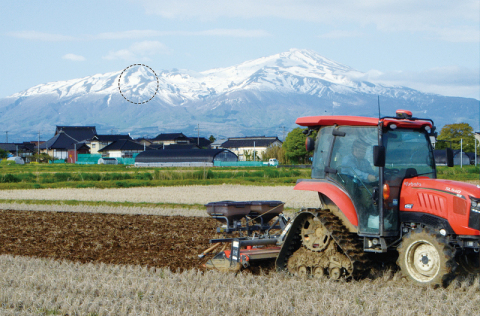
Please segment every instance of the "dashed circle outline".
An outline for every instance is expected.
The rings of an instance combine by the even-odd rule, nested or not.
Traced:
[[[129,66],[122,71],[118,79],[118,88],[120,93],[125,100],[133,104],[144,104],[148,102],[153,99],[156,95],[159,89],[159,79],[157,75],[153,69],[147,65],[143,64],[133,64]],[[155,76],[157,83],[157,87],[155,92],[151,98],[146,101],[140,102],[134,102],[128,99],[122,92],[120,85],[120,81],[123,74],[126,71],[130,68],[136,66],[142,66],[146,67],[152,71]]]

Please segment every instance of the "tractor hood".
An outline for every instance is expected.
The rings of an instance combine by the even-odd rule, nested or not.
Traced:
[[[462,235],[480,235],[480,231],[469,226],[469,218],[471,206],[471,197],[480,199],[480,186],[457,181],[437,179],[432,179],[425,177],[415,177],[406,179],[402,182],[399,207],[401,211],[423,213],[434,215],[448,220],[455,233]]]
[[[439,179],[431,179],[427,177],[415,177],[413,178],[409,178],[404,180],[402,186],[402,190],[406,188],[422,188],[443,191],[447,193],[455,195],[472,196],[480,199],[480,185],[476,185],[458,181]]]

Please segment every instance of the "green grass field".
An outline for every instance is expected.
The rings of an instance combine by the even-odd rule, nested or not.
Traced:
[[[122,165],[84,165],[62,164],[38,164],[18,165],[1,162],[0,167],[0,189],[29,189],[52,188],[118,188],[152,186],[210,185],[214,184],[271,185],[292,185],[300,178],[310,178],[310,169],[292,168],[274,168],[270,167],[250,168],[237,168],[231,167],[219,168],[135,168]],[[466,166],[462,168],[456,166],[451,168],[445,167],[438,167],[438,178],[463,181],[480,179],[480,167]]]
[[[118,165],[72,165],[68,164],[56,165],[39,164],[21,165],[14,165],[2,163],[0,167],[0,189],[28,189],[51,188],[86,188],[90,187],[101,188],[118,188],[148,186],[169,186],[223,184],[288,185],[295,184],[298,178],[310,178],[310,169],[291,169],[266,167],[256,168],[135,168]]]

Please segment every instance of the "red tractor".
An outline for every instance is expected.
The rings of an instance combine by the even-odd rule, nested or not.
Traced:
[[[395,117],[372,118],[351,116],[318,116],[298,118],[296,123],[307,128],[307,135],[317,131],[316,140],[307,136],[306,148],[314,152],[311,179],[298,180],[294,190],[318,191],[321,209],[303,209],[287,222],[283,215],[278,218],[283,233],[276,236],[258,234],[256,238],[236,238],[236,248],[231,252],[239,263],[248,256],[242,256],[242,245],[264,245],[277,246],[276,267],[278,271],[286,270],[295,275],[328,276],[333,279],[362,277],[372,267],[372,261],[398,257],[396,262],[404,275],[421,284],[430,285],[448,285],[460,268],[470,273],[480,273],[480,186],[454,181],[436,179],[437,174],[431,141],[436,135],[432,120],[413,118],[410,111],[398,110]],[[453,152],[447,148],[447,165],[453,166]]]

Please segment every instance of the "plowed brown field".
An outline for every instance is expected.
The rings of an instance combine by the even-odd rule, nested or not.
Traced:
[[[147,265],[153,267],[168,267],[173,271],[195,268],[201,268],[206,259],[199,260],[197,255],[209,247],[209,239],[213,237],[217,224],[215,220],[210,218],[174,216],[125,215],[111,214],[59,212],[47,212],[0,210],[0,254],[5,254],[63,259],[85,263],[90,262],[99,262],[115,264],[132,264]]]

